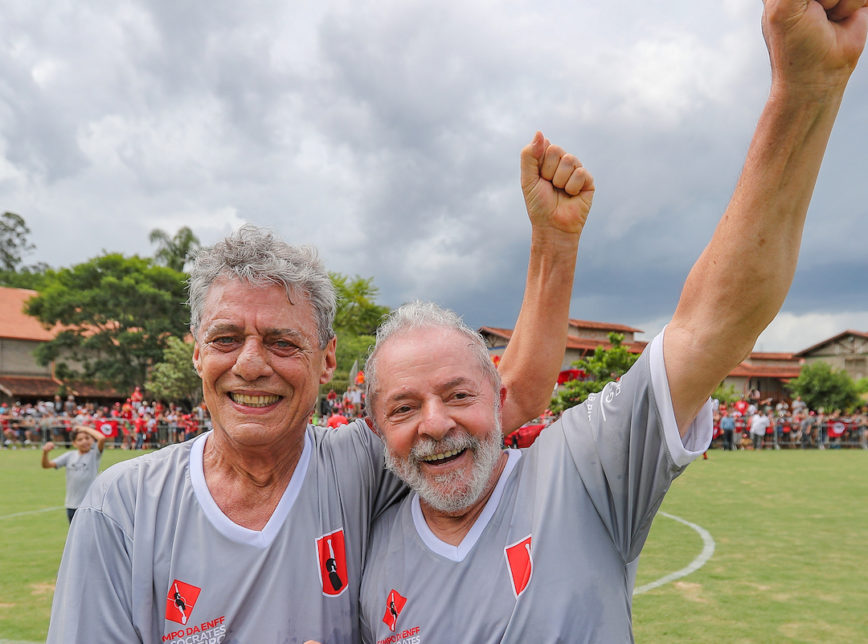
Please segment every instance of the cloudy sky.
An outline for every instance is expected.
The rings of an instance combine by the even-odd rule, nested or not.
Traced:
[[[347,1],[63,2],[6,2],[0,29],[0,207],[24,216],[37,249],[24,260],[68,267],[108,250],[151,256],[148,231],[188,226],[208,245],[246,221],[270,227],[290,242],[315,244],[331,270],[374,278],[383,304],[394,306],[413,298],[433,299],[460,312],[471,325],[513,326],[522,294],[530,232],[518,183],[518,153],[537,129],[581,158],[595,176],[598,191],[582,244],[571,308],[573,317],[634,325],[652,337],[672,315],[684,278],[727,203],[768,88],[768,61],[760,34],[760,0],[637,2],[592,2],[485,0],[410,2],[405,0]],[[865,178],[868,100],[868,67],[864,60],[851,81],[815,192],[794,285],[782,312],[755,348],[766,351],[797,351],[846,329],[868,330],[868,182]]]

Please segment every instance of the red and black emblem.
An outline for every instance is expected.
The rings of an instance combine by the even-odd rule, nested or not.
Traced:
[[[318,566],[323,594],[329,596],[338,596],[346,589],[348,580],[343,529],[340,529],[316,539],[316,543],[318,559]]]
[[[504,551],[506,557],[513,589],[516,598],[518,598],[527,587],[531,579],[533,566],[531,550],[532,535],[529,535],[513,545],[506,547]]]
[[[390,630],[394,632],[397,627],[397,621],[398,617],[406,603],[406,599],[393,589],[387,597],[385,614],[382,621],[387,625]]]
[[[186,625],[191,614],[196,601],[201,591],[198,587],[176,580],[172,582],[169,588],[167,596],[166,615],[166,619],[170,620],[183,625]]]

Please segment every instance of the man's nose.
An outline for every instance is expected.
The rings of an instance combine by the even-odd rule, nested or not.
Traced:
[[[444,438],[456,425],[446,405],[440,399],[432,399],[424,403],[422,410],[422,419],[420,425],[420,432],[436,440]]]
[[[244,380],[251,381],[273,374],[270,362],[270,357],[266,349],[259,338],[253,337],[246,338],[233,366],[233,373]]]

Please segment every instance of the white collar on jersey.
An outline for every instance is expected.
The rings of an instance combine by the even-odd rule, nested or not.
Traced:
[[[513,449],[507,449],[508,460],[495,487],[482,512],[459,545],[455,546],[444,542],[435,535],[428,525],[422,513],[418,494],[414,493],[410,500],[412,517],[418,534],[422,541],[432,552],[450,560],[457,562],[463,561],[473,548],[495,512],[502,498],[506,482],[522,455],[521,451]]]
[[[206,485],[203,466],[203,456],[205,444],[211,431],[196,438],[190,451],[189,465],[192,487],[197,500],[208,520],[225,537],[235,542],[263,549],[271,545],[284,523],[301,489],[310,461],[312,450],[311,439],[306,431],[304,438],[304,447],[289,484],[268,522],[261,531],[252,530],[236,524],[224,514],[217,505]]]

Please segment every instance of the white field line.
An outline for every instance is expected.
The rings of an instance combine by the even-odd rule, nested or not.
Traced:
[[[703,548],[701,552],[689,565],[682,569],[666,575],[654,581],[634,589],[633,596],[641,594],[691,574],[703,566],[713,555],[715,548],[715,541],[709,532],[700,526],[673,515],[661,511],[659,514],[679,522],[691,528],[699,534],[703,542]]]
[[[28,515],[41,513],[60,510],[64,509],[62,505],[57,507],[53,507],[45,508],[37,510],[25,511],[6,515],[0,516],[0,520],[8,519]]]

